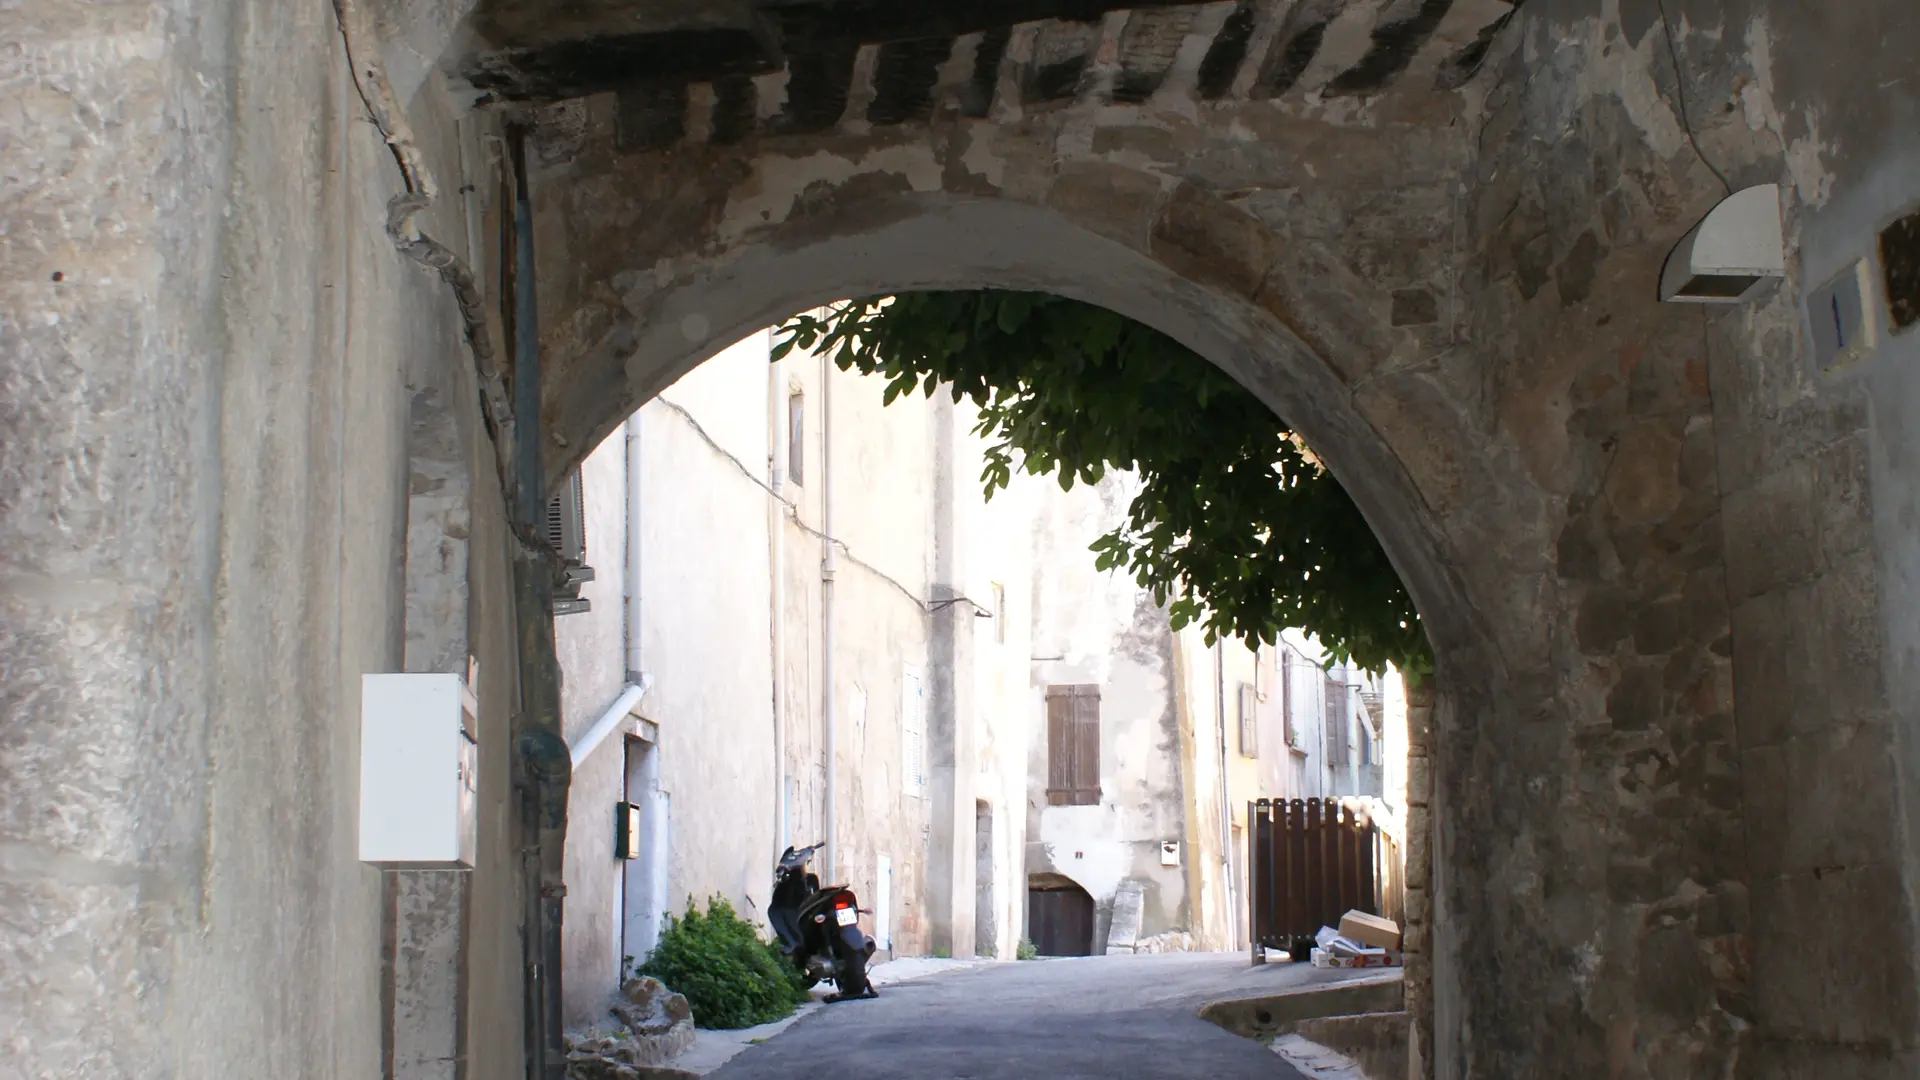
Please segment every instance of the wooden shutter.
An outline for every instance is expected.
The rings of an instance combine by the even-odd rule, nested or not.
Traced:
[[[1349,717],[1346,685],[1328,675],[1325,680],[1325,729],[1327,761],[1330,767],[1345,767],[1349,761],[1348,736]]]
[[[804,398],[802,392],[796,390],[789,393],[788,414],[788,442],[787,479],[797,487],[805,484]]]
[[[1075,738],[1075,804],[1090,805],[1099,804],[1101,797],[1100,770],[1100,725],[1099,718],[1100,696],[1098,686],[1081,686],[1075,688],[1074,700]]]
[[[1239,751],[1242,756],[1253,758],[1258,756],[1258,704],[1255,686],[1243,682],[1239,688],[1238,702],[1239,740]]]
[[[544,536],[548,545],[565,561],[580,562],[584,557],[584,507],[581,475],[576,469],[562,481],[559,489],[548,502],[544,526]]]
[[[1048,747],[1048,801],[1050,805],[1091,805],[1100,802],[1100,762],[1099,689],[1094,686],[1051,686],[1047,693]]]
[[[1072,760],[1073,703],[1071,687],[1054,686],[1048,688],[1046,703],[1048,732],[1048,770],[1047,791],[1049,805],[1067,805],[1073,781]]]
[[[1293,705],[1293,684],[1291,651],[1282,645],[1279,652],[1278,661],[1280,669],[1282,721],[1284,738],[1289,748],[1296,748],[1300,745],[1296,730]]]

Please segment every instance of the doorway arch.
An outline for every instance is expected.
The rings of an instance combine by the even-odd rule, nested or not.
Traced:
[[[1040,956],[1088,956],[1095,954],[1096,905],[1092,896],[1074,880],[1055,873],[1038,873],[1029,875],[1027,883],[1027,935]]]

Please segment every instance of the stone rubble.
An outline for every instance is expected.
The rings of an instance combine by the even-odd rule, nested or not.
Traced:
[[[1174,930],[1141,939],[1134,944],[1132,951],[1137,954],[1152,954],[1196,951],[1197,946],[1193,935],[1186,931]]]
[[[695,1030],[690,1005],[683,995],[672,992],[656,978],[644,976],[628,980],[608,1010],[617,1023],[611,1030],[596,1029],[566,1033],[568,1080],[676,1080],[697,1074],[665,1066],[685,1050],[694,1042]]]

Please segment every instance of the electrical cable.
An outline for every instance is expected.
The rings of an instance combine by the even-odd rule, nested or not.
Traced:
[[[1681,66],[1674,29],[1667,11],[1666,0],[1656,0],[1664,30],[1668,51],[1676,79],[1675,94],[1679,119],[1689,142],[1697,157],[1715,176],[1730,197],[1735,191],[1726,174],[1705,154],[1699,143],[1690,118],[1686,97],[1685,76]]]

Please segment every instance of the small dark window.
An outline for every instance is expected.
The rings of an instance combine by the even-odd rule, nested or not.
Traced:
[[[1880,234],[1880,252],[1886,293],[1893,327],[1896,332],[1904,331],[1920,321],[1920,212],[1915,212],[1897,221]]]
[[[1100,774],[1100,689],[1091,685],[1049,686],[1047,694],[1048,748],[1048,801],[1050,805],[1097,805],[1101,799]]]
[[[804,484],[804,397],[801,392],[795,391],[789,394],[788,411],[787,475],[790,482],[796,485]]]

